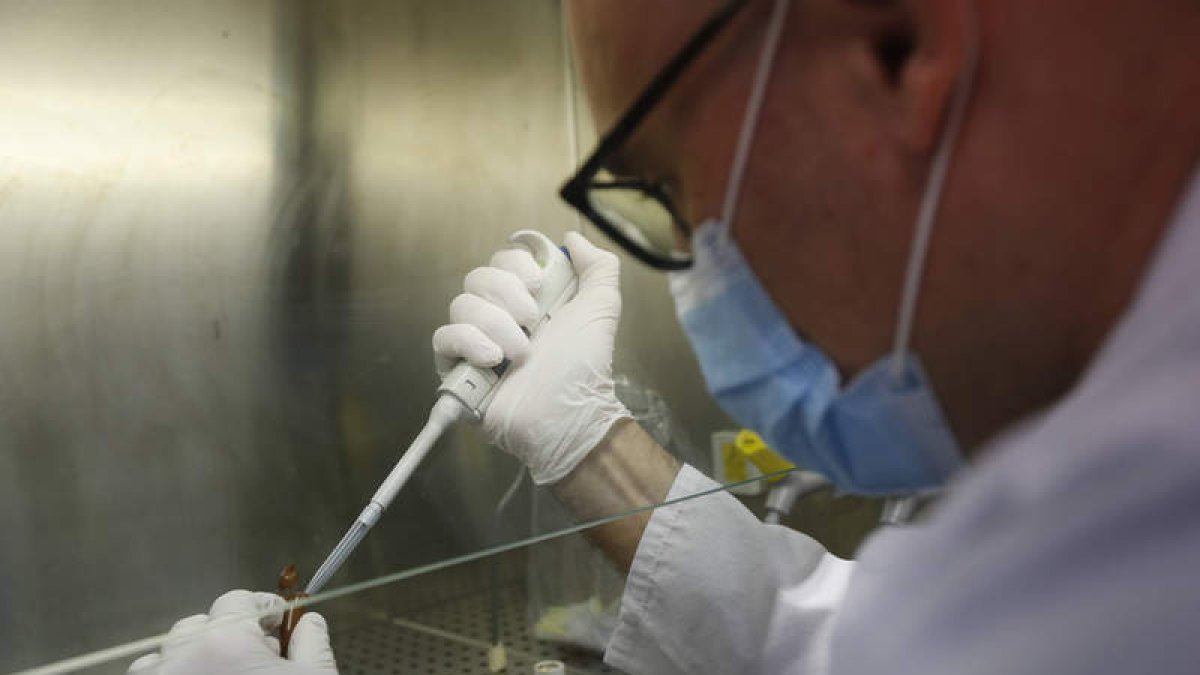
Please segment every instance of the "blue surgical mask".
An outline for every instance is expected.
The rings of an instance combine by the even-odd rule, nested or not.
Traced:
[[[962,455],[917,356],[908,350],[925,255],[950,159],[966,107],[976,63],[977,42],[972,40],[965,76],[956,91],[918,215],[892,352],[844,383],[835,365],[818,347],[800,338],[777,308],[745,260],[731,232],[749,152],[788,4],[787,0],[777,0],[737,144],[721,218],[705,223],[692,236],[694,266],[671,276],[670,283],[680,321],[699,360],[709,391],[735,421],[759,433],[773,447],[802,467],[821,472],[843,492],[876,495],[906,494],[938,489],[962,464]]]
[[[961,456],[917,358],[909,353],[899,364],[890,357],[877,361],[845,386],[835,366],[818,347],[799,338],[765,292],[744,259],[725,224],[713,220],[699,229],[693,239],[694,265],[690,270],[672,275],[671,285],[679,318],[699,360],[709,390],[724,410],[740,424],[759,433],[771,447],[783,453],[799,466],[822,473],[844,492],[863,494],[901,494],[938,488],[961,464]]]

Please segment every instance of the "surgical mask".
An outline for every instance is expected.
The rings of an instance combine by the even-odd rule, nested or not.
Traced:
[[[889,495],[937,490],[962,464],[961,453],[918,359],[908,348],[924,259],[945,176],[969,95],[975,60],[975,45],[971,45],[966,76],[956,91],[919,212],[892,352],[844,384],[836,366],[819,348],[796,335],[747,264],[732,235],[731,226],[750,147],[789,0],[779,0],[772,15],[733,162],[722,218],[704,223],[693,235],[693,267],[669,278],[677,314],[699,360],[709,390],[727,413],[802,467],[821,472],[841,491],[860,494]]]

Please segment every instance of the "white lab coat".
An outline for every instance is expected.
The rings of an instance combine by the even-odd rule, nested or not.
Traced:
[[[1075,389],[1051,409],[995,441],[977,464],[957,477],[933,516],[921,525],[879,531],[864,546],[857,563],[837,560],[804,535],[759,523],[732,497],[719,493],[657,510],[633,561],[618,627],[605,654],[607,662],[635,675],[789,673],[956,675],[1200,674],[1200,172],[1186,194],[1133,303]],[[672,499],[713,487],[699,472],[686,467],[671,490]]]

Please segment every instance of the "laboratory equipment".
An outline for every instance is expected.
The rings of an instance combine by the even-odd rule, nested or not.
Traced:
[[[910,495],[891,498],[884,502],[879,521],[881,525],[905,525],[911,522],[922,505],[923,495]]]
[[[794,470],[785,476],[771,487],[766,499],[764,522],[771,524],[780,524],[784,518],[791,512],[795,503],[806,496],[816,491],[829,486],[829,481],[819,474],[810,471],[800,470]]]
[[[491,369],[477,368],[464,361],[460,363],[444,376],[427,422],[337,545],[318,569],[305,589],[306,594],[317,593],[341,566],[385,511],[445,430],[465,414],[481,420],[490,402],[495,388],[507,372],[510,364],[506,361]],[[542,233],[523,229],[510,236],[510,243],[528,250],[543,271],[542,284],[534,296],[539,312],[539,318],[527,329],[532,336],[555,311],[573,297],[577,287],[577,281],[572,264],[566,252]]]
[[[764,488],[769,488],[765,504],[766,514],[763,521],[769,524],[779,524],[798,500],[829,485],[829,481],[818,473],[797,468],[769,447],[759,435],[747,429],[736,432],[720,432],[713,434],[714,462],[718,462],[716,475],[721,482],[735,482],[765,476],[765,480],[755,481],[739,488],[729,488],[734,494],[759,495]]]

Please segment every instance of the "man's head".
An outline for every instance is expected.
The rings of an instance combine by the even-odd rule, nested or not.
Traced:
[[[1068,389],[1130,298],[1172,205],[1200,150],[1200,87],[1193,68],[1199,57],[1200,7],[1193,2],[979,0],[976,11],[982,46],[979,75],[937,219],[913,337],[956,432],[968,450],[1012,420],[1050,402]],[[848,376],[889,351],[917,209],[955,85],[966,66],[971,5],[963,0],[793,0],[749,162],[733,232],[752,267],[797,331],[821,345]],[[772,3],[753,0],[650,117],[623,155],[621,169],[667,182],[691,223],[719,214],[730,161]],[[662,65],[720,3],[716,0],[572,0],[568,5],[577,58],[599,128],[607,128]]]

